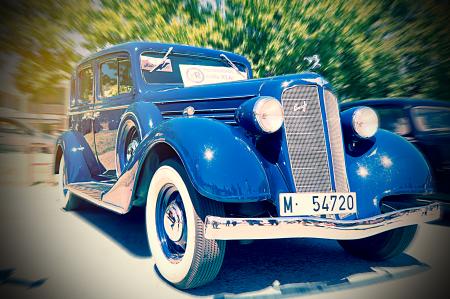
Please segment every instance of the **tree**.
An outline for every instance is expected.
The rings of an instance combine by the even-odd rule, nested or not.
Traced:
[[[217,48],[242,54],[251,60],[256,77],[294,73],[308,70],[303,57],[318,54],[321,58],[322,67],[317,71],[329,79],[342,98],[357,99],[371,97],[398,96],[415,96],[450,99],[449,83],[450,73],[449,51],[450,45],[448,3],[437,0],[417,3],[407,0],[383,1],[343,0],[304,1],[272,0],[233,0],[219,1],[225,6],[218,10],[214,1],[183,0],[163,0],[155,1],[133,0],[122,1],[114,0],[83,1],[74,2],[67,0],[45,2],[32,0],[10,4],[0,21],[2,41],[2,49],[18,53],[23,58],[18,72],[17,79],[19,89],[33,93],[42,90],[51,91],[57,82],[68,77],[75,61],[79,59],[70,36],[75,33],[82,37],[83,46],[92,52],[112,44],[135,40],[145,40],[180,43]]]
[[[343,98],[359,98],[393,96],[425,96],[449,99],[448,50],[449,50],[448,17],[445,5],[429,2],[424,6],[417,5],[409,6],[411,1],[317,1],[277,1],[263,0],[257,1],[247,0],[243,1],[231,0],[227,2],[225,17],[221,16],[217,11],[205,30],[207,39],[196,40],[210,46],[239,52],[246,55],[251,59],[257,76],[276,75],[299,72],[307,69],[302,58],[318,53],[323,67],[318,71],[328,77]],[[429,38],[433,40],[433,47],[427,47]],[[433,59],[441,62],[448,61],[439,65],[434,64]]]
[[[55,86],[68,77],[72,70],[74,61],[78,60],[79,56],[74,49],[75,45],[69,34],[78,29],[73,20],[75,15],[89,7],[89,2],[83,0],[76,2],[68,0],[54,1],[23,1],[2,2],[0,22],[0,47],[2,52],[13,53],[21,58],[16,73],[16,85],[18,89],[33,96],[41,93],[52,95],[55,91]]]

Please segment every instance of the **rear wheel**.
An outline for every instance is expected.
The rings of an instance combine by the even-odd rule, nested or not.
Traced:
[[[59,196],[58,201],[59,205],[62,209],[67,211],[76,209],[79,205],[79,199],[73,194],[69,191],[67,187],[68,183],[67,182],[67,172],[65,163],[64,156],[61,157],[59,168]]]
[[[218,240],[209,240],[204,237],[204,220],[206,215],[224,216],[224,210],[222,204],[203,197],[194,189],[183,166],[177,160],[167,160],[161,164],[151,180],[148,193],[146,211],[147,235],[151,251],[158,269],[162,276],[177,287],[183,289],[194,288],[205,284],[213,280],[219,272],[224,256],[226,241]]]
[[[409,246],[413,239],[417,229],[417,225],[402,227],[385,232],[366,238],[354,240],[338,240],[339,244],[347,251],[353,255],[370,260],[386,260],[394,257],[400,254]]]

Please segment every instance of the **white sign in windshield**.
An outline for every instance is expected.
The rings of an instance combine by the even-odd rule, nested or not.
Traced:
[[[199,65],[184,65],[180,64],[179,66],[183,82],[185,87],[193,86],[198,85],[210,84],[243,80],[243,78],[247,78],[247,74],[244,72],[238,72],[230,67],[209,66]]]

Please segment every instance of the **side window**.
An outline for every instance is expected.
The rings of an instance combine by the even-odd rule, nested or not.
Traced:
[[[394,132],[400,135],[405,135],[411,132],[411,128],[406,112],[401,108],[381,107],[376,109],[379,117],[380,123],[380,128],[388,130]]]
[[[102,98],[110,97],[118,95],[118,85],[117,81],[118,75],[118,69],[117,60],[110,60],[105,62],[100,65],[100,89]]]
[[[116,96],[121,94],[125,94],[130,93],[132,89],[131,70],[131,65],[129,59],[121,58],[117,58],[119,59],[114,59],[103,62],[100,66],[100,90],[102,98],[106,98]]]
[[[93,86],[94,86],[93,75],[92,67],[82,69],[79,73],[79,88],[78,92],[79,98],[79,102],[80,104],[84,104],[93,103],[94,99],[94,95]]]
[[[118,62],[119,78],[118,76],[119,94],[130,93],[132,90],[131,69],[131,67],[130,60],[126,59],[119,59]]]

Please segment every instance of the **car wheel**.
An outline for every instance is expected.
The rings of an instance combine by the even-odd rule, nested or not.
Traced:
[[[126,141],[125,152],[124,154],[126,162],[127,163],[130,161],[134,154],[139,144],[140,140],[138,132],[136,128],[137,127],[132,127],[128,133],[127,136]]]
[[[58,198],[59,205],[62,209],[67,211],[76,209],[79,205],[79,198],[78,198],[68,190],[67,185],[67,174],[66,167],[64,159],[64,155],[60,160],[59,171],[59,200]]]
[[[376,235],[366,238],[354,240],[338,240],[339,244],[347,251],[353,255],[362,258],[370,260],[377,260],[377,261],[390,259],[402,253],[409,245],[412,241],[417,230],[417,225],[398,228]]]
[[[226,241],[206,239],[204,235],[204,220],[206,215],[224,216],[223,204],[201,196],[193,187],[182,164],[175,160],[167,160],[161,164],[155,173],[149,187],[146,209],[146,216],[147,234],[151,252],[159,272],[165,279],[180,289],[194,288],[205,284],[213,280],[219,272],[224,257]]]

